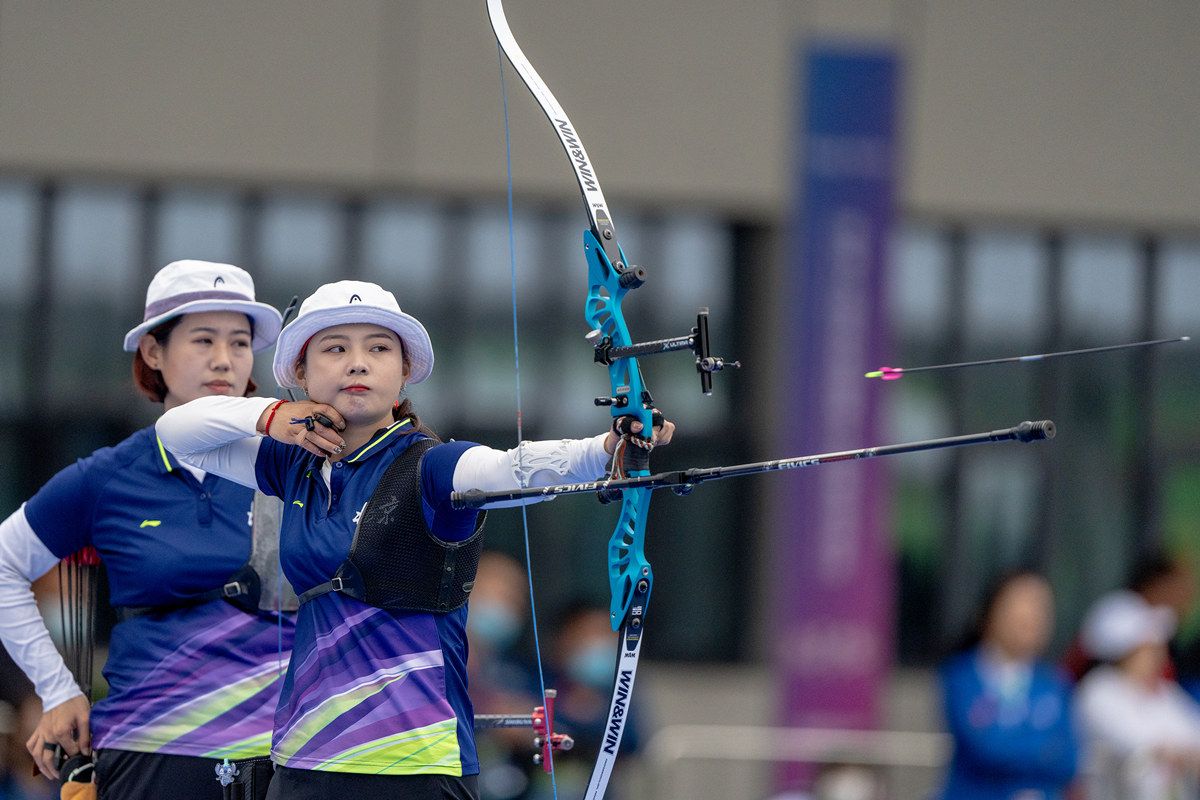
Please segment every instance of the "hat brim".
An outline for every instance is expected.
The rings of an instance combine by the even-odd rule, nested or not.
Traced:
[[[1107,662],[1118,662],[1144,645],[1166,645],[1177,630],[1175,613],[1168,607],[1151,606],[1129,592],[1120,592],[1101,600],[1085,619],[1081,635],[1081,640],[1085,650],[1094,657]]]
[[[124,338],[124,350],[128,352],[137,351],[141,337],[170,319],[187,314],[217,311],[228,311],[244,313],[251,319],[253,326],[252,351],[258,352],[271,346],[279,336],[282,325],[282,316],[279,311],[270,305],[253,301],[246,301],[223,299],[208,299],[185,303],[169,311],[149,319],[129,331]]]
[[[375,324],[393,331],[401,338],[408,356],[411,370],[407,383],[416,384],[426,380],[431,374],[434,362],[432,344],[426,329],[417,319],[407,314],[374,306],[350,305],[313,311],[302,315],[283,329],[278,338],[273,364],[273,375],[282,388],[301,388],[295,373],[295,364],[305,343],[321,330],[344,324]]]

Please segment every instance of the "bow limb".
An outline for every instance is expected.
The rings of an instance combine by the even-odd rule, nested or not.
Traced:
[[[520,48],[508,24],[501,0],[487,0],[487,10],[499,46],[532,94],[553,127],[573,169],[590,223],[584,234],[584,248],[588,269],[588,291],[584,315],[595,336],[618,348],[633,345],[621,308],[625,295],[645,282],[645,270],[629,265],[617,241],[616,231],[595,171],[585,149],[568,116]],[[601,800],[606,790],[626,723],[630,699],[643,637],[644,623],[653,577],[644,549],[646,521],[651,493],[647,488],[622,489],[620,515],[609,543],[610,621],[620,640],[616,675],[601,750],[586,793],[587,800]],[[653,428],[653,399],[644,384],[636,357],[615,358],[608,364],[611,394],[600,403],[609,406],[612,417],[633,416],[642,423],[641,437],[650,439]],[[624,449],[620,472],[631,477],[650,475],[648,451],[628,443]]]
[[[508,24],[501,0],[487,0],[488,15],[497,41],[510,63],[520,76],[551,123],[574,170],[583,199],[591,230],[612,264],[617,265],[617,270],[624,271],[625,265],[618,248],[615,228],[611,220],[603,193],[587,153],[562,107],[529,61],[516,41]]]

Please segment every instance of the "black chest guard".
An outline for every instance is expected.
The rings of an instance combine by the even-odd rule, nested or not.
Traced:
[[[426,524],[420,489],[420,462],[425,452],[439,444],[436,439],[423,439],[412,444],[388,467],[359,517],[348,558],[340,566],[332,579],[301,594],[299,600],[303,603],[332,591],[338,591],[370,605],[386,609],[446,613],[460,608],[466,603],[474,582],[482,548],[484,513],[479,513],[474,533],[462,542],[446,542],[435,537]]]

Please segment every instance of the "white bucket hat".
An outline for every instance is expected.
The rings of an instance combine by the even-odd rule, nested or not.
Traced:
[[[323,285],[302,302],[296,320],[285,327],[279,336],[273,362],[274,377],[282,388],[301,388],[294,369],[303,346],[319,331],[342,324],[365,323],[375,324],[394,331],[400,338],[410,362],[411,372],[407,383],[416,384],[428,378],[433,368],[434,358],[431,341],[425,328],[417,319],[401,311],[394,294],[373,283],[347,280]]]
[[[1086,651],[1095,658],[1111,662],[1119,661],[1142,645],[1148,644],[1165,645],[1174,633],[1176,626],[1175,613],[1167,607],[1150,605],[1143,597],[1131,591],[1118,591],[1105,596],[1096,603],[1086,617],[1082,630],[1082,643]]]
[[[169,263],[155,275],[147,289],[144,321],[125,334],[124,351],[136,352],[141,337],[169,319],[183,314],[213,311],[234,311],[246,314],[253,322],[252,350],[256,352],[266,348],[275,342],[282,325],[282,317],[278,310],[268,304],[256,302],[253,280],[247,271],[233,265],[194,260],[183,260]]]

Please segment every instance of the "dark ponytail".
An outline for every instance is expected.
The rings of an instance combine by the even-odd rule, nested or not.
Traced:
[[[393,407],[392,414],[394,420],[398,421],[405,418],[411,419],[414,429],[439,442],[443,440],[430,428],[424,424],[413,409],[413,404],[411,398],[406,397],[397,405]]]

